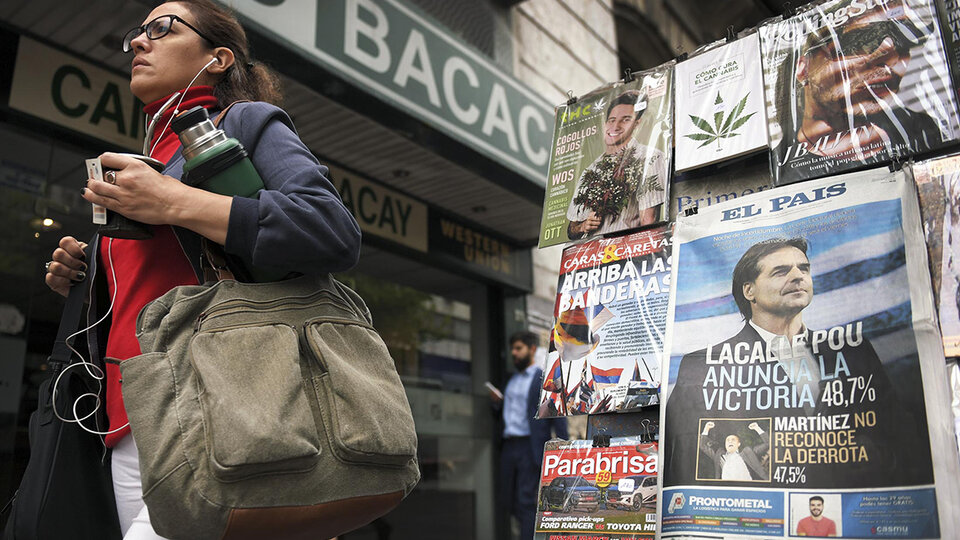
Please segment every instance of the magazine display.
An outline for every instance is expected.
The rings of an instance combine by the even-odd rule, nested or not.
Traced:
[[[672,127],[672,78],[674,61],[657,68],[634,74],[635,80],[627,83],[616,83],[596,90],[572,103],[557,106],[553,149],[546,188],[539,243],[543,247],[630,229],[666,220],[666,205],[671,167]]]
[[[957,84],[958,77],[960,77],[960,0],[936,0],[937,9],[940,17],[941,29],[946,47],[946,53],[949,60],[954,82],[955,96],[960,96],[960,85]]]
[[[958,464],[945,362],[937,328],[916,192],[909,170],[892,173],[883,168],[777,188],[700,209],[698,214],[681,218],[675,230],[667,364],[662,413],[662,536],[668,538],[694,534],[717,538],[757,535],[767,538],[798,536],[945,538],[960,530]]]
[[[777,185],[831,175],[938,148],[958,136],[957,108],[933,0],[828,0],[807,5],[793,17],[769,23],[760,28],[771,150],[771,165]]]
[[[545,445],[538,500],[535,534],[537,540],[577,540],[583,538],[594,540],[629,540],[654,537],[656,531],[658,486],[658,444],[639,437],[620,437],[611,439],[609,447],[595,448],[590,440],[548,441]]]
[[[933,289],[946,356],[960,356],[960,277],[960,155],[952,155],[926,161],[914,166],[914,173],[919,195],[925,240],[927,245]]]
[[[768,143],[763,94],[763,85],[758,33],[753,34],[709,50],[676,65],[676,138],[676,171],[680,172],[738,156],[766,147]]]
[[[537,418],[628,411],[659,403],[660,373],[669,298],[671,238],[671,227],[659,227],[615,238],[599,239],[566,248],[563,252],[554,313],[555,321],[548,352]]]

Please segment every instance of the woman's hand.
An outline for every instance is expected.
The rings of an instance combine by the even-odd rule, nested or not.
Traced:
[[[47,266],[45,281],[49,288],[63,296],[68,296],[71,283],[82,281],[86,278],[87,265],[84,261],[84,249],[88,247],[86,243],[77,241],[74,237],[66,236],[60,240],[58,248],[54,250],[51,261]]]
[[[173,223],[173,211],[178,201],[188,197],[184,190],[191,189],[172,177],[160,174],[148,165],[134,158],[108,152],[100,156],[102,168],[116,171],[115,184],[89,179],[82,193],[83,198],[92,203],[99,204],[128,218],[145,223],[155,225]]]
[[[102,168],[116,170],[115,183],[88,180],[81,196],[89,202],[99,204],[128,218],[152,225],[175,225],[187,228],[219,244],[225,244],[232,198],[185,185],[175,178],[158,173],[150,166],[134,158],[108,152],[100,156]]]

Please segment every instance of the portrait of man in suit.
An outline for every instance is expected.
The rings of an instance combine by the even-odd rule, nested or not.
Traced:
[[[664,472],[674,485],[688,484],[703,479],[756,482],[757,476],[746,478],[738,461],[751,470],[743,449],[725,459],[731,452],[702,443],[706,435],[702,420],[748,421],[760,417],[779,417],[783,425],[791,425],[784,420],[844,415],[849,418],[868,415],[877,420],[872,426],[855,431],[855,458],[841,462],[816,459],[817,465],[805,468],[806,487],[835,487],[838,482],[854,478],[861,487],[889,485],[930,477],[929,459],[914,459],[929,454],[928,440],[915,434],[915,423],[907,418],[888,375],[870,340],[856,320],[837,328],[854,329],[830,347],[822,341],[828,330],[808,328],[803,315],[814,299],[814,282],[806,238],[769,238],[755,243],[745,250],[731,273],[731,293],[743,320],[740,330],[727,339],[683,355],[666,408]],[[870,381],[876,399],[835,400],[823,398],[836,380],[847,381],[860,377]],[[792,437],[790,446],[774,443],[770,455],[812,456],[825,455],[830,450]],[[763,442],[776,441],[776,426],[770,426]],[[894,440],[901,441],[910,448],[889,443]]]

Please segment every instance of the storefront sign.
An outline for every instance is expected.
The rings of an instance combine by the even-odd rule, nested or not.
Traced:
[[[466,267],[478,274],[528,290],[532,289],[531,259],[529,250],[510,244],[506,239],[481,231],[450,218],[431,212],[429,227],[429,247],[431,254],[453,259],[457,263],[466,263]]]
[[[434,127],[472,147],[540,185],[544,184],[552,136],[553,108],[541,98],[488,60],[399,0],[234,0],[227,2],[245,17],[245,24],[262,28],[305,53],[322,65],[401,109],[415,114]]]
[[[20,36],[9,101],[9,107],[131,150],[141,151],[143,138],[142,103],[129,91],[129,80],[55,49]]]
[[[354,216],[363,232],[387,239],[408,247],[421,251],[427,251],[427,206],[397,192],[374,183],[334,166],[330,166],[330,176],[344,203]]]

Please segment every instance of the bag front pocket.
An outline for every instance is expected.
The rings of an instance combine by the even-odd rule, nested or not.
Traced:
[[[321,374],[313,379],[331,448],[338,458],[345,462],[402,467],[416,457],[417,439],[412,415],[406,395],[392,359],[383,341],[375,331],[361,323],[320,321],[306,325],[306,338],[320,365]]]
[[[261,474],[284,472],[302,472],[315,467],[320,449],[319,438],[303,385],[297,332],[288,325],[277,324],[224,329],[198,333],[190,344],[191,360],[200,380],[199,394],[204,416],[208,451],[214,475],[222,480],[237,480]]]

